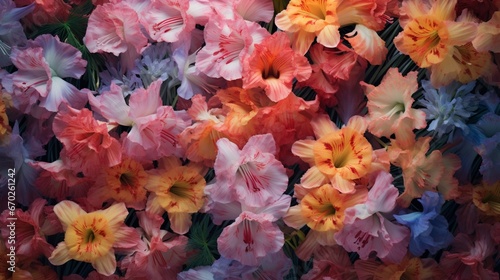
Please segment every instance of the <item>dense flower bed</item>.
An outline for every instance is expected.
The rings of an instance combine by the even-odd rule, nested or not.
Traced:
[[[0,0],[0,186],[1,272],[8,279],[442,279],[499,279],[500,266],[500,55],[500,1],[489,0],[149,0]]]

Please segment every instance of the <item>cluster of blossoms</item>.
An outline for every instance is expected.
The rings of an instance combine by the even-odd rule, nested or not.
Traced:
[[[8,279],[121,279],[282,279],[286,276],[307,279],[498,279],[500,251],[500,39],[500,2],[491,0],[321,0],[291,0],[286,2],[266,0],[46,0],[0,0],[0,233],[1,269]],[[9,222],[16,218],[16,272],[8,268]],[[212,228],[203,233],[209,240],[196,240],[203,219]],[[15,208],[7,203],[8,192],[15,181]],[[75,263],[87,265],[85,272],[71,270]],[[195,263],[203,253],[210,259]],[[8,170],[15,170],[15,178],[8,177]]]

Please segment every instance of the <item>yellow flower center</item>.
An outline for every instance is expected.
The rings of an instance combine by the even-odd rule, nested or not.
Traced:
[[[350,180],[358,179],[365,175],[372,160],[372,148],[370,144],[363,135],[347,127],[326,135],[322,137],[314,144],[313,149],[315,160],[315,164],[322,173],[330,177],[338,173],[344,178]]]
[[[88,213],[79,217],[68,227],[65,236],[65,242],[68,248],[71,258],[80,261],[91,262],[107,254],[112,248],[115,238],[110,229],[107,218],[103,215],[99,213]]]
[[[500,181],[495,184],[491,185],[486,185],[478,186],[473,189],[473,203],[481,210],[487,215],[494,216],[500,216]]]

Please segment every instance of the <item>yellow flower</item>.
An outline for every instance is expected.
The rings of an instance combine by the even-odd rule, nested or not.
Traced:
[[[329,182],[335,188],[343,193],[353,192],[355,184],[353,180],[362,178],[368,173],[372,160],[373,149],[368,141],[363,135],[366,125],[362,119],[357,117],[351,119],[349,124],[341,129],[337,128],[326,115],[322,115],[311,122],[317,140],[300,140],[295,142],[292,147],[292,153],[298,156],[312,166],[303,176],[301,182],[302,186],[306,188],[313,188]]]
[[[134,238],[138,241],[138,235],[134,229],[126,227],[123,222],[129,213],[123,203],[115,204],[104,210],[100,210],[88,213],[83,210],[77,203],[70,201],[63,201],[54,206],[54,211],[61,223],[65,232],[64,242],[60,242],[48,260],[54,265],[61,265],[72,259],[79,261],[91,263],[94,268],[101,274],[108,276],[114,273],[116,269],[116,261],[113,247],[124,247],[121,245],[134,243]]]
[[[147,204],[147,210],[154,213],[161,214],[167,210],[172,230],[177,233],[182,234],[187,233],[191,224],[191,214],[199,211],[204,203],[204,191],[206,184],[203,174],[206,168],[199,164],[190,163],[189,165],[183,166],[178,158],[172,157],[161,159],[158,169],[149,172],[150,176],[146,189],[152,192],[149,197]]]

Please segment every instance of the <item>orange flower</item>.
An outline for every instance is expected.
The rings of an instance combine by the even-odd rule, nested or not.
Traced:
[[[89,191],[87,195],[89,202],[97,207],[101,207],[102,203],[110,199],[117,202],[124,202],[127,207],[135,208],[137,210],[141,210],[145,207],[147,191],[144,187],[149,179],[141,164],[131,159],[128,158],[123,160],[120,164],[105,169],[98,177],[95,184]]]
[[[199,211],[204,203],[204,191],[206,182],[203,176],[207,169],[201,165],[195,164],[191,164],[183,166],[178,158],[174,157],[170,157],[160,160],[159,168],[155,170],[149,171],[150,177],[145,188],[152,192],[149,197],[146,210],[160,215],[166,211],[168,214],[172,230],[179,234],[183,234],[187,233],[191,225],[191,214]]]
[[[417,65],[423,69],[442,62],[449,54],[453,52],[453,47],[463,45],[473,40],[477,31],[477,24],[470,22],[455,22],[455,10],[456,0],[432,0],[426,5],[417,0],[405,0],[401,9],[402,18],[400,22],[404,30],[394,39],[394,43],[399,51],[410,56]]]
[[[116,261],[113,247],[126,248],[130,248],[135,246],[139,240],[139,235],[134,229],[128,227],[123,223],[128,214],[128,211],[123,203],[115,204],[104,210],[100,210],[88,213],[83,210],[79,205],[74,202],[65,200],[54,206],[54,211],[61,223],[65,232],[65,236],[64,241],[60,242],[48,260],[54,265],[61,265],[72,259],[90,263],[101,274],[108,276],[112,275],[116,269]]]
[[[312,120],[313,130],[317,140],[300,140],[295,142],[292,147],[292,153],[298,156],[303,160],[313,166],[302,176],[301,183],[304,188],[313,188],[328,182],[336,189],[343,193],[353,192],[355,184],[353,180],[358,179],[367,174],[371,164],[373,151],[371,146],[367,139],[362,135],[367,127],[361,117],[352,117],[347,126],[339,129],[333,124],[327,115],[321,115]]]
[[[285,10],[279,13],[276,17],[275,22],[279,29],[291,33],[293,48],[302,54],[306,53],[317,36],[317,42],[326,47],[332,48],[337,46],[341,40],[339,29],[340,27],[358,23],[373,30],[378,31],[383,28],[388,17],[384,15],[386,8],[384,1],[357,0],[351,1],[327,0],[291,0]]]

